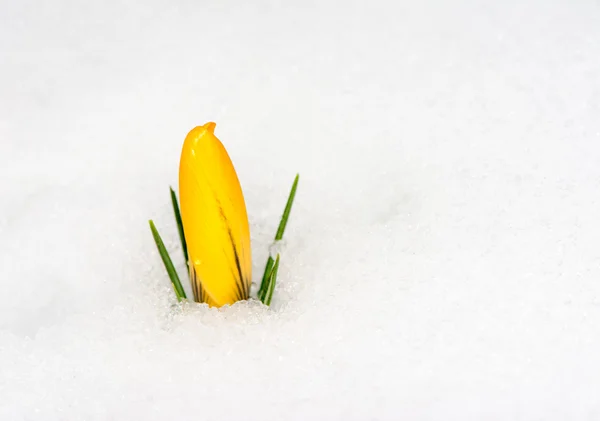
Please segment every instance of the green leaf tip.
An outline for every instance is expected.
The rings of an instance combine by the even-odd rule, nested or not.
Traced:
[[[260,289],[259,287],[258,295],[261,299],[261,301],[264,301],[264,294],[267,288],[268,284],[268,278],[270,274],[274,264],[274,259],[270,256],[269,256],[267,261],[261,282]]]
[[[161,237],[152,220],[149,220],[150,228],[158,250],[164,264],[165,268],[172,283],[175,293],[179,302],[183,300],[187,298],[176,271],[171,259],[165,247]]]
[[[176,194],[172,187],[170,187],[170,194],[174,213],[177,225],[183,253],[186,265],[188,268],[189,273],[189,261],[186,241],[185,238],[182,220],[177,198]]]
[[[274,263],[272,269],[269,274],[268,278],[269,278],[268,286],[264,295],[264,299],[262,301],[265,305],[270,306],[273,294],[275,287],[278,271],[280,260],[280,256],[278,253]]]
[[[274,240],[282,240],[283,236],[292,207],[294,201],[299,180],[299,174],[297,174],[295,178],[287,201],[284,210],[277,232]]]

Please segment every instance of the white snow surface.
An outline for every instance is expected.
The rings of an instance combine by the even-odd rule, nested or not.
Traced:
[[[0,420],[600,420],[600,6],[596,1],[273,1],[1,1],[0,8]],[[271,309],[253,300],[217,310],[198,305],[179,308],[147,226],[153,217],[185,280],[185,269],[168,194],[169,184],[176,188],[180,147],[189,129],[212,120],[234,162],[245,193],[251,226],[254,280],[259,279],[294,175],[302,174],[285,240],[278,283]]]

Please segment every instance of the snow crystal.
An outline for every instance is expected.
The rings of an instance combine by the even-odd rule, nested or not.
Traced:
[[[275,259],[276,258],[278,254],[283,254],[285,250],[286,244],[285,238],[281,240],[277,240],[272,242],[272,243],[269,247],[269,256]]]

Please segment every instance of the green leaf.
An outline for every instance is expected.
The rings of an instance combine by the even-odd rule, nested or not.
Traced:
[[[258,292],[258,296],[260,300],[264,302],[264,299],[265,295],[268,285],[269,281],[269,277],[271,273],[274,263],[274,259],[270,256],[269,255],[266,265],[264,273],[261,281],[261,285]]]
[[[295,197],[299,179],[299,174],[297,174],[294,181],[282,216],[275,238],[275,240],[282,240],[283,236],[287,223]]]
[[[178,300],[180,301],[187,298],[171,259],[157,230],[152,220],[150,220],[149,225],[160,255],[164,264],[166,270],[170,278]]]
[[[283,214],[275,236],[275,241],[280,241],[283,237],[292,207],[295,197],[299,179],[299,174],[297,174],[295,178],[285,206]],[[269,256],[258,293],[259,298],[264,301],[268,285],[268,275],[273,267],[274,262],[273,258]]]
[[[269,277],[269,282],[263,302],[265,305],[270,306],[273,294],[275,287],[277,276],[280,260],[280,255],[278,254],[275,261]]]
[[[176,220],[183,253],[186,265],[188,268],[188,274],[189,272],[189,267],[187,246],[185,238],[182,220],[179,207],[177,198],[174,191],[170,186],[170,191],[171,199]]]

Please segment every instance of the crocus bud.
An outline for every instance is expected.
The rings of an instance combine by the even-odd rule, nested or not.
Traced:
[[[228,153],[218,138],[214,135],[215,123],[210,122],[191,130],[185,139],[180,160],[179,187],[182,219],[188,251],[190,272],[195,301],[207,303],[212,306],[220,306],[248,299],[251,280],[251,250],[248,218],[243,193],[236,173]]]

